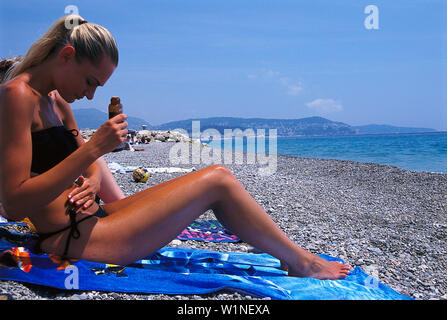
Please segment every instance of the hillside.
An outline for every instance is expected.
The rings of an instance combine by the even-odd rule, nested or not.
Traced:
[[[352,126],[345,123],[332,121],[321,117],[312,117],[297,119],[275,119],[253,118],[217,117],[183,120],[170,122],[155,126],[151,125],[143,119],[135,117],[129,116],[127,121],[129,125],[128,129],[141,130],[144,124],[148,130],[168,130],[181,129],[186,130],[190,135],[192,130],[192,121],[200,121],[200,131],[202,132],[207,129],[216,129],[223,135],[225,129],[239,129],[243,130],[250,129],[265,129],[265,133],[268,134],[268,129],[277,129],[277,135],[281,137],[304,136],[333,136],[363,134],[381,134],[404,133],[431,132],[437,131],[429,128],[415,128],[373,124],[361,126]],[[92,108],[87,109],[73,109],[74,114],[80,128],[83,129],[96,129],[108,119],[108,113]]]
[[[99,110],[94,108],[87,108],[83,109],[72,109],[77,122],[80,129],[95,129],[102,125],[106,121],[108,120],[108,113]],[[140,118],[134,117],[129,116],[127,120],[129,129],[137,130],[141,130],[142,125],[146,125],[148,130],[149,129],[153,128],[148,122]]]
[[[435,132],[436,130],[428,128],[422,128],[400,127],[387,125],[383,125],[371,124],[372,125],[354,126],[355,129],[359,130],[359,134],[381,134],[404,133],[412,133],[431,132]]]
[[[350,126],[344,123],[331,121],[327,119],[319,117],[314,117],[298,119],[273,119],[251,118],[217,117],[212,118],[196,119],[192,119],[170,122],[154,127],[154,129],[163,130],[170,130],[180,128],[185,130],[191,133],[191,125],[192,121],[200,121],[200,129],[202,132],[207,129],[212,128],[217,130],[223,135],[225,129],[231,129],[238,128],[242,130],[249,129],[265,129],[267,134],[269,129],[277,129],[277,136],[310,136],[345,135],[356,134],[356,130]]]

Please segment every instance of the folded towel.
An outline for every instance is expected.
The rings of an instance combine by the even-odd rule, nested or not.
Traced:
[[[178,172],[183,173],[188,173],[196,170],[194,167],[192,168],[167,167],[163,167],[165,168],[145,168],[147,169],[149,173],[174,173]],[[113,162],[112,163],[108,163],[108,167],[112,173],[123,173],[132,172],[136,169],[140,167],[141,166],[125,166],[118,164],[120,163]]]
[[[280,261],[267,254],[256,254],[221,252],[166,247],[151,255],[126,266],[111,265],[83,260],[62,261],[59,257],[51,254],[36,254],[26,247],[17,247],[17,242],[0,237],[0,279],[16,281],[69,290],[87,290],[138,293],[167,294],[205,294],[225,289],[249,294],[254,296],[288,300],[343,299],[380,300],[384,299],[401,300],[412,299],[393,290],[367,274],[358,266],[344,280],[319,280],[308,278],[289,277],[280,268]],[[320,256],[326,260],[343,260],[325,255]]]
[[[240,242],[241,240],[235,235],[230,231],[224,228],[218,221],[214,219],[208,220],[197,220],[192,223],[179,234],[176,238],[180,240],[193,240],[209,242]]]

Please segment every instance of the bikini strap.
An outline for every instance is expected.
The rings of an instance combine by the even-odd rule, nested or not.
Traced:
[[[78,221],[76,221],[76,211],[74,210],[69,210],[70,224],[70,226],[64,229],[64,231],[69,228],[70,228],[70,232],[67,239],[63,255],[62,256],[63,259],[67,259],[67,255],[69,247],[71,240],[71,238],[77,239],[80,237],[80,233],[78,229],[78,224],[87,219],[93,217],[93,215],[90,215],[83,218]]]
[[[41,252],[40,247],[40,243],[52,236],[70,229],[70,232],[67,239],[63,255],[62,256],[63,259],[67,259],[67,255],[72,236],[75,239],[77,239],[81,236],[78,228],[78,224],[87,219],[93,217],[93,215],[89,215],[83,218],[76,222],[76,212],[70,209],[69,213],[70,221],[70,225],[54,232],[46,233],[39,234],[39,238],[34,248],[35,252]]]

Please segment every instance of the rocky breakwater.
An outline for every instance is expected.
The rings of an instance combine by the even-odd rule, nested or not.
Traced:
[[[198,139],[192,139],[187,135],[176,131],[166,130],[168,131],[154,130],[141,130],[139,131],[129,131],[132,138],[132,142],[139,143],[162,142],[176,142],[199,143],[202,145],[206,145],[205,143],[201,143]],[[89,140],[97,130],[93,129],[85,129],[80,131],[81,135],[85,140]]]
[[[143,143],[146,142],[192,142],[193,140],[188,136],[184,134],[180,133],[176,131],[168,131],[146,130],[141,130],[136,132],[135,138],[142,141]]]

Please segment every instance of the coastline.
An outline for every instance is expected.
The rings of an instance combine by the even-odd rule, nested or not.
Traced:
[[[304,158],[282,155],[277,155],[277,172],[270,176],[260,176],[258,172],[259,164],[225,164],[286,234],[299,245],[316,254],[323,253],[339,257],[354,266],[360,266],[368,273],[377,277],[380,281],[401,293],[417,299],[447,299],[447,277],[444,272],[447,268],[445,241],[447,237],[447,200],[447,174],[409,171],[392,166],[341,160]],[[181,295],[129,294],[91,291],[87,292],[65,291],[0,280],[0,293],[9,293],[16,299],[76,299],[176,300],[183,299],[198,300],[202,299],[239,300],[253,299],[249,295],[227,291],[203,295]],[[107,163],[116,162],[122,165],[153,167],[166,167],[170,166],[201,169],[208,164],[193,164],[191,157],[189,164],[169,165],[169,151],[174,142],[160,143],[152,142],[143,146],[147,149],[142,152],[123,151],[104,155]],[[114,175],[127,197],[141,190],[179,176],[184,173],[153,173],[147,183],[135,183],[132,179],[132,173],[120,174]],[[254,248],[245,243],[209,243],[190,241],[172,242],[168,246],[220,251],[245,252],[255,252]],[[214,219],[212,212],[207,211],[200,219]]]

